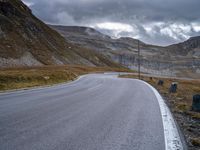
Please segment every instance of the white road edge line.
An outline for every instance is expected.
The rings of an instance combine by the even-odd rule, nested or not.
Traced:
[[[183,145],[181,141],[181,140],[176,124],[172,115],[168,107],[159,93],[156,89],[146,82],[139,80],[139,81],[144,83],[151,88],[157,98],[160,108],[161,112],[161,116],[162,116],[164,132],[165,140],[165,150],[183,150]]]

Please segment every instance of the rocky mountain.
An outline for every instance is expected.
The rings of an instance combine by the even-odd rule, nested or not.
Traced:
[[[86,48],[83,48],[75,44],[67,42],[59,33],[52,29],[37,18],[33,15],[30,9],[20,0],[0,0],[0,67],[28,66],[41,65],[46,65],[69,64],[78,64],[94,66],[103,66],[120,67],[120,65],[110,60],[105,56],[101,54]]]
[[[120,67],[124,66],[133,69],[137,69],[138,63],[138,40],[136,39],[125,37],[117,39],[114,39],[94,29],[86,27],[66,26],[49,26],[45,24],[33,15],[30,9],[20,0],[0,0],[0,67],[30,66],[39,65],[50,65],[73,64],[77,64],[95,66],[101,66]],[[172,45],[165,47],[147,44],[139,40],[141,52],[141,68],[143,72],[165,75],[195,75],[200,75],[200,37],[193,37],[182,43]]]
[[[139,41],[140,45],[141,53],[141,62],[142,68],[141,68],[143,72],[151,73],[161,75],[182,75],[182,73],[189,76],[199,75],[200,69],[200,37],[193,37],[188,40],[182,43],[172,45],[164,47],[154,45],[150,45]],[[71,43],[73,43],[86,48],[93,50],[104,55],[108,57],[112,60],[123,65],[132,69],[137,69],[138,63],[138,40],[130,38],[125,37],[117,39],[113,39],[110,37],[99,32],[94,29],[86,27],[66,26],[50,26],[56,30]]]
[[[180,55],[187,56],[187,55],[191,56],[196,57],[198,58],[200,55],[200,36],[196,37],[192,37],[186,41],[183,42],[178,44],[171,45],[167,47],[170,51],[172,53],[174,53]]]

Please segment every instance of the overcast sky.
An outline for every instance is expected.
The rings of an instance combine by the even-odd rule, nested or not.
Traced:
[[[23,0],[33,11],[34,14],[45,22],[52,24],[70,25],[83,26],[87,26],[92,27],[115,38],[126,36],[130,37],[137,38],[143,41],[151,44],[166,45],[183,41],[187,39],[192,36],[196,36],[200,35],[200,0]]]

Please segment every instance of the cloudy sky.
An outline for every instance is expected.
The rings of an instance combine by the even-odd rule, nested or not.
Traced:
[[[34,14],[45,22],[52,24],[70,25],[83,26],[87,26],[92,27],[115,38],[126,36],[136,38],[148,43],[162,45],[167,45],[185,40],[192,36],[196,36],[200,35],[200,0],[22,0],[32,9]]]

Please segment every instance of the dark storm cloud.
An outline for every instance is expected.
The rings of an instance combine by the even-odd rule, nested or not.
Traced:
[[[200,28],[200,17],[199,19],[200,12],[199,8],[200,4],[200,0],[25,0],[26,4],[27,2],[33,10],[34,14],[36,15],[44,21],[48,23],[55,24],[72,25],[91,26],[113,36],[129,36],[139,38],[147,42],[165,45],[187,39],[190,35],[191,36],[199,34]],[[121,29],[119,28],[124,25],[128,27],[132,25],[132,30],[123,31],[124,28]],[[113,23],[111,24],[102,24],[105,25],[109,25],[107,30],[105,26],[102,30],[102,25],[100,26],[98,25],[104,23]],[[118,26],[118,31],[112,29],[110,26]]]

